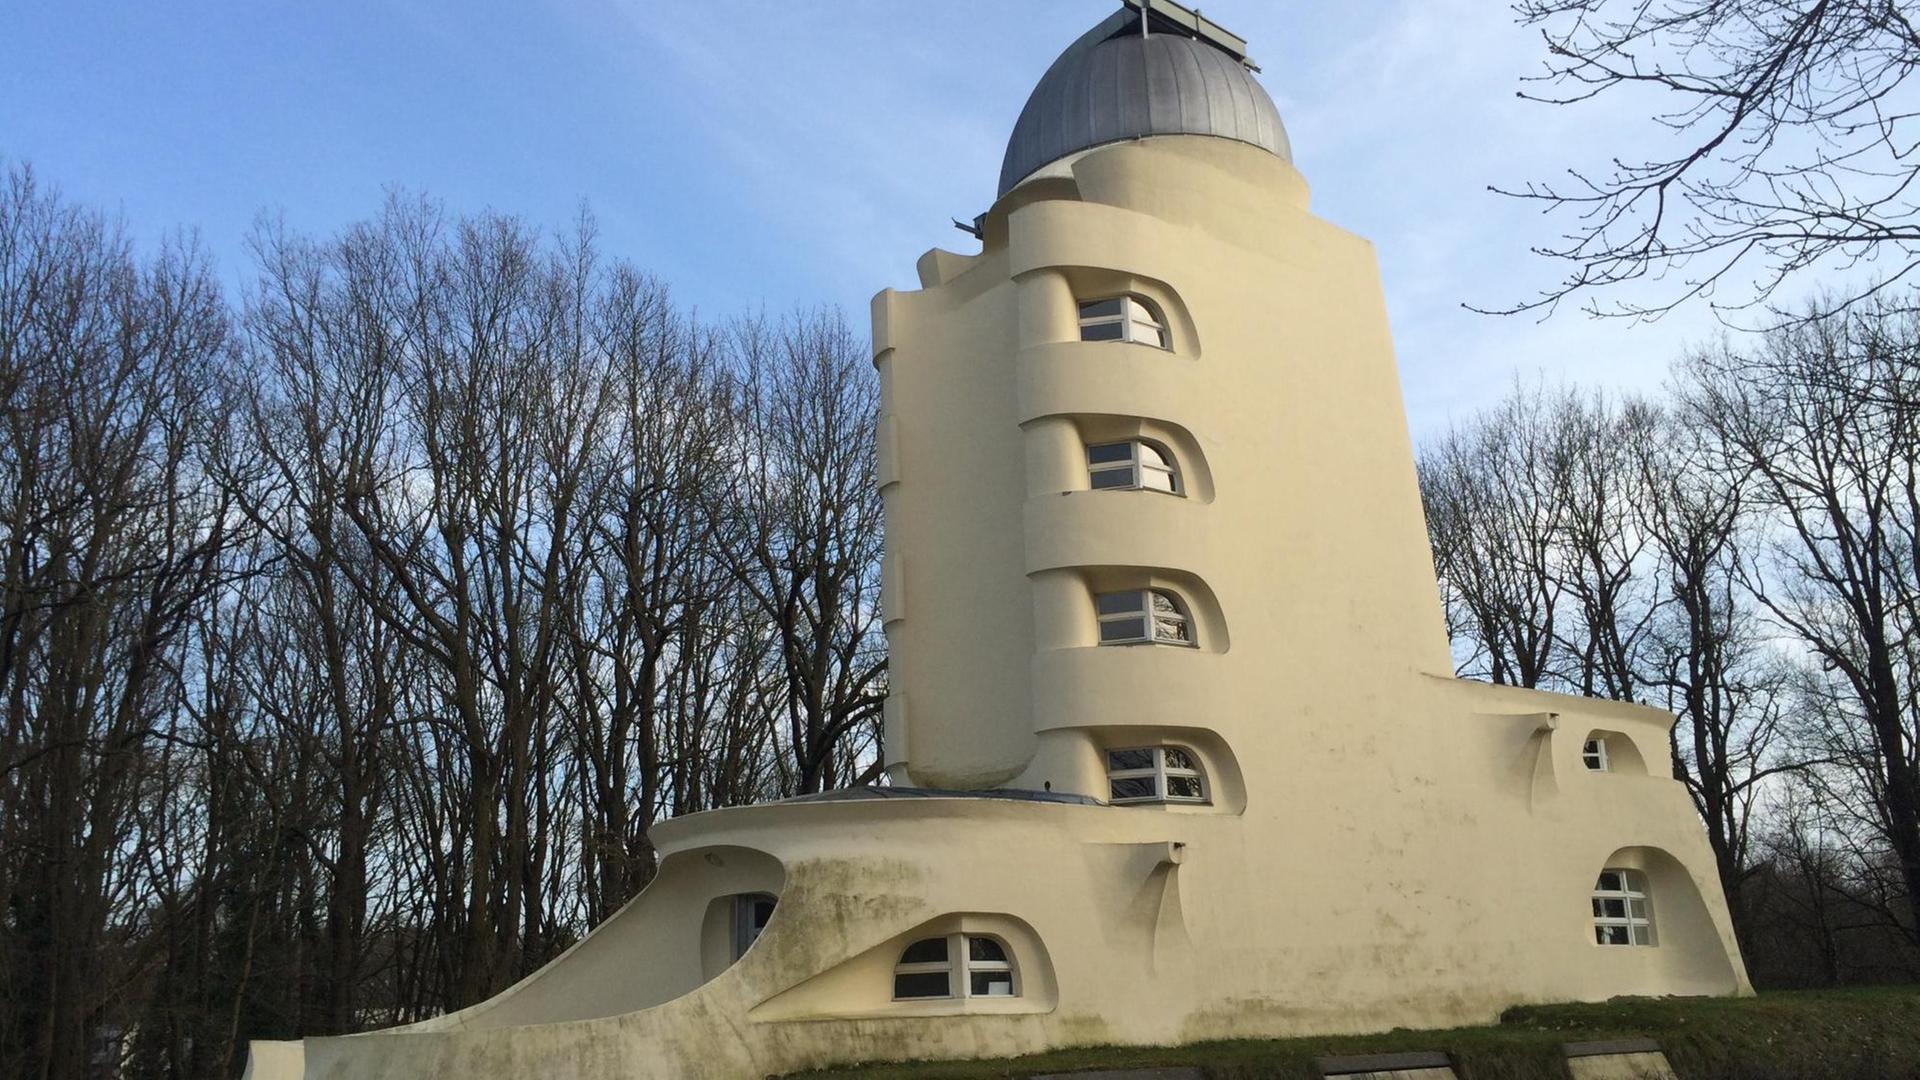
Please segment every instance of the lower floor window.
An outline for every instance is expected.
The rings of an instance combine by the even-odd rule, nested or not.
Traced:
[[[1018,997],[1015,972],[1004,944],[996,938],[978,935],[953,934],[914,941],[902,953],[894,974],[894,999],[901,1000],[968,997]]]
[[[1650,898],[1644,876],[1639,871],[1609,868],[1601,872],[1592,895],[1592,905],[1596,943],[1602,945],[1649,946],[1653,944]]]
[[[734,956],[736,960],[743,956],[763,931],[775,908],[776,898],[770,894],[740,894],[734,897]]]

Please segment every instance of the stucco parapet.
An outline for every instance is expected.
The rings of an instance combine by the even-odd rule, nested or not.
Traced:
[[[1212,541],[1214,534],[1207,529],[1211,507],[1196,500],[1153,492],[1088,490],[1036,496],[1028,499],[1024,521],[1027,573],[1094,565],[1170,567],[1207,580],[1218,573]]]
[[[1468,699],[1475,711],[1490,715],[1548,713],[1659,727],[1663,731],[1670,730],[1678,720],[1675,715],[1665,710],[1637,703],[1564,694],[1541,690],[1501,685],[1428,673],[1423,676],[1432,683],[1443,685],[1455,694]]]
[[[1154,824],[1152,816],[1125,814],[1124,809],[1092,804],[1038,802],[960,795],[902,800],[783,802],[706,811],[674,818],[654,826],[649,835],[661,857],[712,846],[734,846],[762,851],[775,856],[831,850],[866,849],[877,833],[909,833],[921,844],[927,834],[921,826],[930,821],[1014,824],[1050,830],[1084,843],[1148,843],[1168,839],[1168,824]]]

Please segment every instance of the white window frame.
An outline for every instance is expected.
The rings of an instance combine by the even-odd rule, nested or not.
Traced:
[[[928,940],[945,940],[948,958],[944,961],[896,962],[893,975],[946,973],[948,994],[901,997],[896,992],[892,1000],[900,1002],[939,1001],[962,999],[992,1000],[1018,998],[1022,993],[1021,979],[1013,959],[1013,951],[1006,941],[994,935],[956,932],[912,940],[900,949],[902,957],[914,946]],[[973,976],[977,974],[1006,973],[1009,977],[1011,992],[1007,994],[973,994],[972,989]],[[990,941],[998,947],[1004,960],[976,960],[971,957],[970,940],[976,938]]]
[[[1155,491],[1180,496],[1185,494],[1177,461],[1172,453],[1160,445],[1139,439],[1128,439],[1087,444],[1086,453],[1090,488],[1094,490],[1132,491],[1137,490]],[[1093,460],[1094,451],[1117,446],[1127,446],[1128,456],[1124,460],[1097,462]],[[1093,481],[1098,474],[1123,471],[1129,475],[1129,483],[1102,487]],[[1163,475],[1166,479],[1166,488],[1145,483],[1144,479],[1149,473]],[[1149,450],[1161,460],[1157,463],[1146,461],[1142,452]]]
[[[1094,595],[1098,645],[1104,646],[1123,646],[1145,644],[1197,648],[1197,633],[1190,610],[1182,598],[1170,590],[1155,588],[1139,588],[1100,593]],[[1105,626],[1136,619],[1142,621],[1142,636],[1109,639],[1105,635]],[[1102,599],[1128,595],[1138,596],[1139,608],[1103,613],[1099,606]],[[1157,632],[1162,619],[1184,628],[1185,638],[1164,636]],[[1166,597],[1175,610],[1170,614],[1156,613],[1152,601],[1154,595]]]
[[[1595,947],[1650,947],[1656,945],[1649,887],[1644,874],[1636,870],[1609,867],[1601,872],[1592,894]],[[1611,887],[1608,875],[1616,875],[1617,887]],[[1617,931],[1625,940],[1609,940]]]
[[[1087,341],[1086,332],[1091,327],[1119,324],[1121,336],[1117,339],[1107,339],[1148,345],[1165,350],[1171,350],[1170,336],[1165,317],[1153,302],[1138,294],[1124,293],[1078,301],[1077,310],[1082,341]],[[1112,301],[1120,301],[1119,311],[1111,314],[1088,314],[1089,308]]]
[[[1605,736],[1597,736],[1586,739],[1583,744],[1582,753],[1583,763],[1589,771],[1605,772],[1611,771],[1607,742]]]
[[[1200,765],[1201,757],[1191,747],[1176,744],[1142,747],[1122,747],[1105,750],[1110,805],[1125,805],[1159,803],[1202,805],[1210,803],[1211,790],[1205,774]],[[1153,778],[1154,794],[1145,796],[1114,797],[1112,785],[1115,780]],[[1151,752],[1152,766],[1136,768],[1114,768],[1113,755],[1132,752]],[[1175,795],[1171,791],[1168,777],[1192,778],[1197,781],[1201,792],[1198,797]],[[1194,765],[1190,768],[1168,765],[1167,754],[1168,750],[1176,750],[1185,755]]]

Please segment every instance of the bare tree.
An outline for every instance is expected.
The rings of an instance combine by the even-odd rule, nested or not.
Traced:
[[[22,168],[0,176],[0,450],[0,841],[0,998],[0,1073],[49,1080],[84,1076],[116,987],[115,955],[125,946],[123,915],[146,899],[151,883],[126,854],[141,842],[140,800],[153,773],[168,766],[158,748],[191,737],[168,723],[181,691],[182,653],[200,605],[220,587],[232,522],[222,495],[207,479],[205,425],[223,410],[211,391],[226,356],[227,312],[206,266],[190,248],[170,248],[144,265],[135,259],[124,237],[99,217],[66,205]]]
[[[1537,687],[1553,682],[1564,580],[1560,539],[1567,525],[1566,456],[1556,444],[1555,400],[1542,389],[1517,389],[1501,406],[1450,432],[1423,452],[1417,465],[1437,570],[1448,590],[1451,623],[1464,629],[1468,652],[1460,666],[1462,674],[1484,677],[1497,684]]]
[[[1534,250],[1567,268],[1561,283],[1507,311],[1549,308],[1580,295],[1593,313],[1648,317],[1700,296],[1726,309],[1760,304],[1796,275],[1831,272],[1878,260],[1881,281],[1832,298],[1842,304],[1907,278],[1920,264],[1920,212],[1912,195],[1918,178],[1909,77],[1920,63],[1920,33],[1903,4],[1889,0],[1517,0],[1513,7],[1520,23],[1539,28],[1547,53],[1546,69],[1521,96],[1565,107],[1616,101],[1649,102],[1654,111],[1639,145],[1596,149],[1596,165],[1570,168],[1564,181],[1531,184],[1509,193],[1573,216],[1567,234]],[[1654,298],[1601,300],[1599,294],[1644,281],[1659,283]]]
[[[1844,313],[1806,319],[1772,333],[1752,352],[1719,349],[1696,354],[1683,369],[1689,418],[1713,438],[1726,473],[1749,476],[1746,499],[1767,513],[1774,527],[1743,581],[1769,615],[1817,659],[1820,677],[1808,698],[1827,701],[1825,750],[1853,779],[1860,823],[1884,844],[1896,867],[1908,933],[1920,918],[1920,808],[1920,588],[1920,395],[1920,323],[1877,302]]]
[[[1780,752],[1789,668],[1754,616],[1741,571],[1753,524],[1744,498],[1751,474],[1744,468],[1724,469],[1709,438],[1685,415],[1664,410],[1654,414],[1631,447],[1642,478],[1635,516],[1654,557],[1648,573],[1657,580],[1657,604],[1639,678],[1679,720],[1673,732],[1673,773],[1687,786],[1706,829],[1737,931],[1745,942],[1751,937],[1743,886],[1754,870],[1752,837],[1758,805],[1768,779],[1799,769],[1804,762]]]
[[[836,311],[796,314],[776,326],[758,318],[738,323],[733,337],[744,379],[745,443],[739,474],[741,534],[732,554],[734,573],[776,635],[789,766],[787,790],[806,793],[870,776],[845,776],[841,745],[854,732],[875,738],[886,667],[877,626],[881,510],[873,479],[871,432],[877,416],[877,384],[863,350]]]
[[[497,213],[452,219],[429,201],[396,195],[376,219],[315,239],[266,223],[255,236],[258,274],[230,341],[230,313],[189,248],[142,262],[101,218],[65,205],[15,170],[0,200],[0,826],[0,1072],[46,1080],[103,1073],[131,1080],[238,1073],[248,1038],[357,1030],[420,1018],[487,996],[567,946],[643,888],[654,870],[646,831],[661,817],[871,779],[884,666],[875,604],[880,517],[870,475],[875,376],[837,312],[716,328],[675,307],[664,283],[597,257],[590,218],[557,239]]]

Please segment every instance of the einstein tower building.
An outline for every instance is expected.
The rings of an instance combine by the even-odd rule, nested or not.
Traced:
[[[654,829],[660,873],[642,894],[567,953],[489,1002],[402,1029],[253,1046],[252,1077],[284,1078],[757,1077],[838,1062],[1011,1055],[1071,1044],[1158,1043],[1489,1022],[1513,1003],[1750,992],[1703,829],[1668,765],[1671,715],[1649,708],[1457,680],[1452,669],[1373,247],[1313,215],[1280,117],[1236,36],[1167,0],[1127,0],[1053,62],[1015,123],[975,255],[933,250],[919,259],[920,289],[876,296],[871,340],[882,393],[876,476],[887,518],[882,600],[892,682],[883,725],[888,786],[679,817]]]

